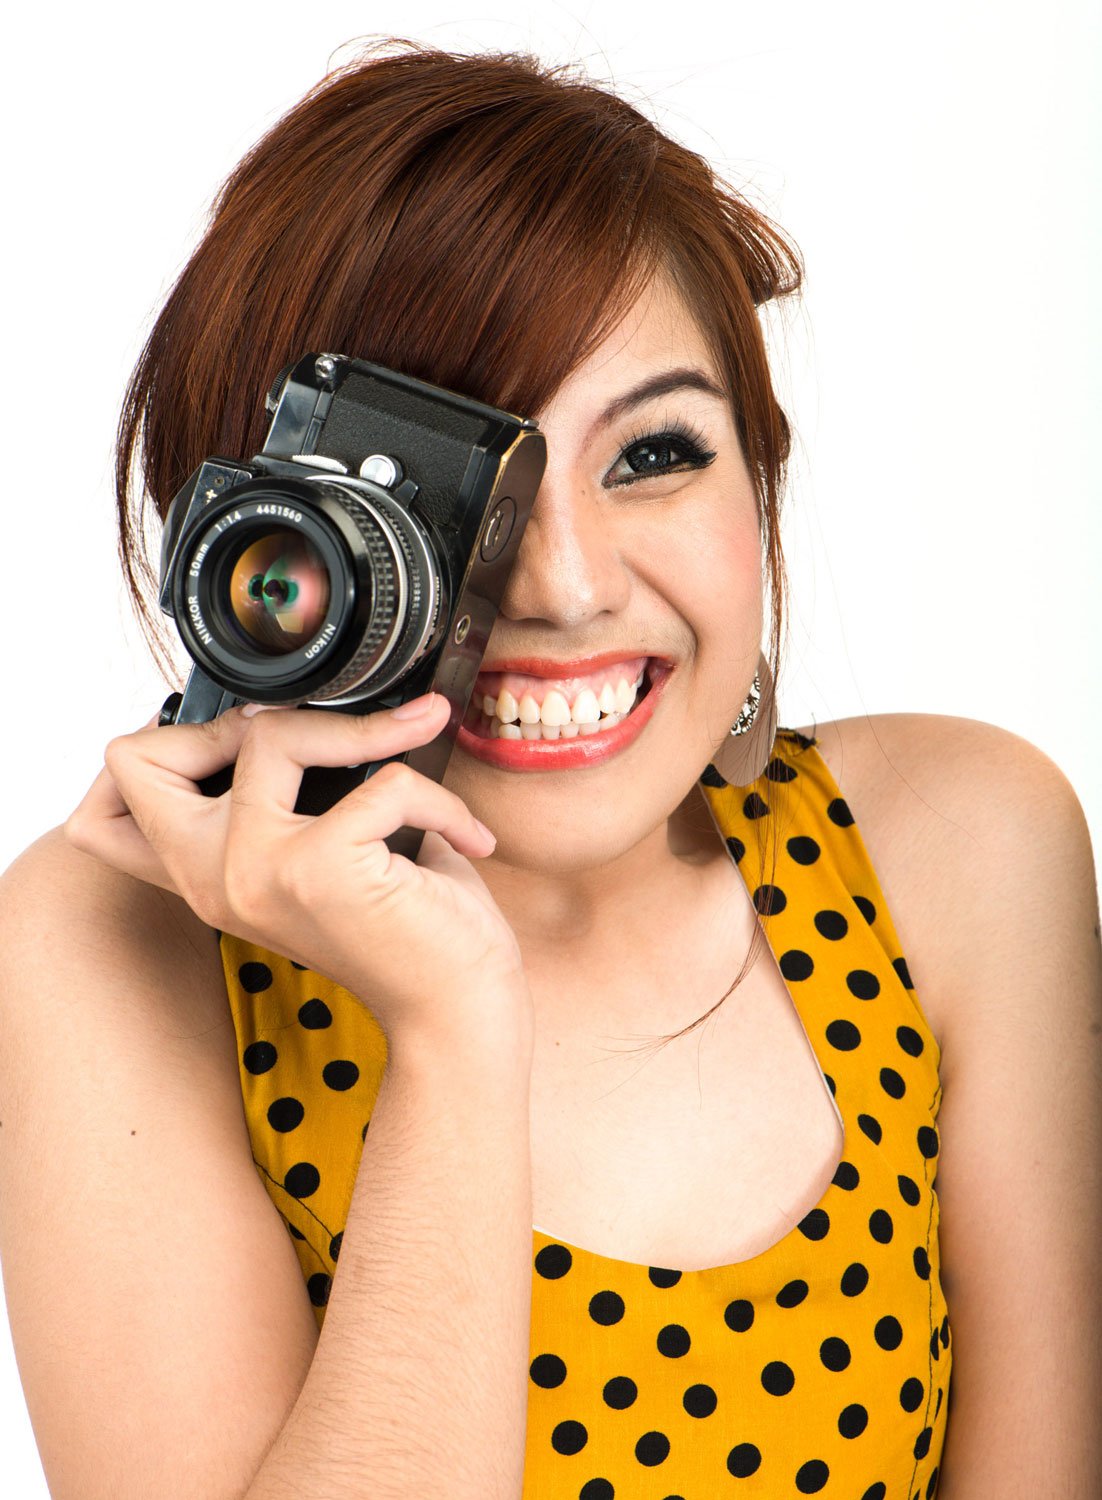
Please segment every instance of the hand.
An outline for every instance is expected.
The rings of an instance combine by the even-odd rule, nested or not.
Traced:
[[[455,1008],[500,1007],[502,994],[515,997],[517,1025],[531,1027],[531,1001],[515,936],[470,860],[491,853],[494,839],[452,791],[401,764],[389,764],[318,817],[293,812],[305,766],[344,766],[388,757],[432,740],[448,721],[448,700],[436,693],[418,717],[398,719],[391,710],[356,716],[320,710],[272,709],[247,717],[236,707],[207,724],[158,726],[157,716],[136,732],[116,737],[106,746],[104,768],[64,826],[65,835],[78,848],[136,877],[179,895],[205,924],[255,942],[332,979],[362,998],[386,1032],[437,1034],[465,1021]],[[417,862],[392,854],[383,840],[403,824],[427,830]],[[195,783],[235,761],[233,786],[219,798],[206,797]]]

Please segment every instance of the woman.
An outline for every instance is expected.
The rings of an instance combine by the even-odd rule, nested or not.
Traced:
[[[140,436],[144,482],[160,513],[200,457],[256,452],[267,424],[260,397],[275,371],[306,349],[340,349],[539,419],[549,462],[444,784],[387,769],[316,820],[292,815],[301,767],[378,759],[432,740],[448,718],[440,698],[361,716],[235,708],[207,726],[147,726],[111,741],[102,772],[67,823],[35,844],[5,875],[3,1258],[13,1337],[52,1494],[577,1496],[861,1495],[1087,1492],[1102,1474],[1094,1440],[1096,1279],[1099,958],[1091,849],[1074,791],[1045,755],[1012,734],[972,721],[906,713],[788,729],[775,722],[785,594],[777,521],[790,430],[773,394],[755,309],[799,287],[800,260],[783,235],[623,101],[512,56],[461,57],[411,46],[331,75],[235,169],[145,348],[123,410],[118,466],[124,564],[138,600],[143,564],[128,485]],[[428,830],[417,865],[389,856],[381,840],[404,823]],[[236,762],[231,793],[205,799],[196,781]]]

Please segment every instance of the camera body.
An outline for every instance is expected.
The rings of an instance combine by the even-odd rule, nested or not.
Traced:
[[[162,533],[159,601],[195,664],[181,693],[169,695],[160,723],[206,723],[244,700],[360,714],[391,707],[430,691],[443,694],[452,707],[447,726],[431,743],[394,757],[437,781],[443,779],[546,463],[546,440],[534,422],[373,363],[335,354],[307,354],[281,372],[265,402],[273,418],[261,452],[247,461],[213,456],[200,464],[171,502]],[[317,816],[378,770],[383,760],[343,768],[307,767],[294,811]],[[424,831],[402,827],[386,841],[392,850],[415,860]],[[232,783],[232,766],[199,783],[205,795],[221,795]]]

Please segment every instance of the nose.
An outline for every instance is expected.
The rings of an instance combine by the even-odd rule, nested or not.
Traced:
[[[523,535],[517,559],[502,600],[501,613],[513,621],[536,620],[562,630],[577,629],[603,613],[617,613],[625,607],[631,591],[630,573],[619,547],[608,511],[589,483],[573,475],[549,476],[546,471]]]

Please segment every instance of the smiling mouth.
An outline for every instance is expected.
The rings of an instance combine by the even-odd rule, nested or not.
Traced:
[[[554,741],[599,736],[611,730],[631,716],[651,690],[661,664],[656,659],[646,658],[644,666],[633,676],[630,671],[637,663],[626,664],[627,671],[615,667],[603,674],[599,690],[596,684],[579,688],[551,686],[545,690],[534,682],[518,699],[506,686],[496,693],[483,692],[482,687],[498,688],[501,675],[480,678],[462,723],[476,738],[518,741]]]

